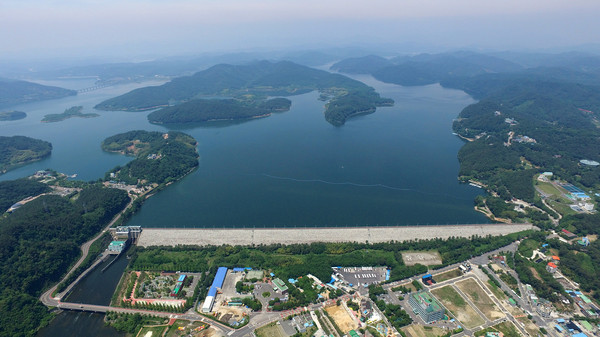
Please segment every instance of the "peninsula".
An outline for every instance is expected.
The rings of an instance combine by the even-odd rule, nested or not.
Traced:
[[[45,158],[51,154],[52,147],[51,143],[41,140],[23,136],[14,136],[10,137],[0,136],[0,158],[0,174],[5,172],[15,167]]]

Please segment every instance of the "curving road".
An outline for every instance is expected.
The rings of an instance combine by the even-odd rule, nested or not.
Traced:
[[[134,200],[133,197],[126,207],[121,212],[116,215],[110,223],[106,225],[104,229],[94,237],[81,245],[82,254],[78,261],[74,264],[64,277],[52,287],[42,294],[39,299],[45,305],[49,307],[57,307],[62,297],[70,291],[72,287],[76,284],[94,267],[104,259],[100,259],[84,272],[61,293],[57,294],[56,298],[51,296],[60,283],[67,279],[83,262],[87,257],[91,244],[102,236],[105,232],[109,230],[122,215],[127,210],[131,207]],[[140,198],[145,194],[141,194]]]

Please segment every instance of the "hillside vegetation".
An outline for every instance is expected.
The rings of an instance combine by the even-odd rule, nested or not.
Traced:
[[[51,143],[41,140],[23,136],[14,136],[10,137],[0,136],[0,174],[4,173],[9,170],[17,166],[25,164],[45,158],[51,154],[52,147]]]
[[[140,88],[120,96],[102,102],[95,107],[101,110],[115,110],[138,111],[179,105],[200,98],[233,98],[245,101],[254,101],[265,100],[269,97],[298,95],[317,90],[324,94],[321,96],[329,100],[325,113],[326,120],[335,125],[342,125],[348,117],[363,112],[373,112],[377,106],[394,104],[392,100],[382,98],[370,87],[360,82],[341,75],[311,68],[287,61],[275,62],[262,61],[244,65],[234,65],[220,64],[190,76],[177,78],[161,86]],[[209,119],[238,119],[248,115],[248,109],[242,109],[239,115],[232,116],[227,106],[221,103],[227,118],[220,118],[221,109],[214,110]],[[360,101],[360,106],[347,105],[344,100]],[[189,106],[184,106],[183,110],[189,111]],[[196,119],[187,116],[183,119]]]
[[[122,167],[119,166],[106,173],[106,179],[121,181],[131,184],[146,183],[165,184],[177,180],[198,166],[198,154],[196,150],[196,142],[194,138],[184,133],[172,131],[166,133],[135,130],[109,137],[102,142],[102,149],[109,152],[116,152],[137,157]]]
[[[51,86],[47,86],[29,82],[5,79],[0,78],[0,108],[26,103],[59,98],[76,95],[77,91]]]

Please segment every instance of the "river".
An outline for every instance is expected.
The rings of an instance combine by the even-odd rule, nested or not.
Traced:
[[[53,145],[52,155],[44,160],[18,168],[0,176],[0,180],[16,179],[46,168],[77,175],[77,179],[96,180],[114,166],[125,164],[131,158],[103,152],[99,143],[108,136],[135,129],[166,131],[174,129],[188,133],[197,139],[200,156],[200,167],[183,179],[150,198],[128,224],[146,227],[243,227],[322,226],[486,223],[488,219],[473,210],[473,200],[482,190],[457,182],[458,164],[456,155],[463,142],[451,133],[451,124],[462,108],[475,101],[462,91],[446,89],[438,85],[407,87],[385,84],[366,76],[357,78],[376,88],[381,95],[395,99],[395,106],[378,108],[376,113],[352,118],[343,127],[333,127],[324,120],[323,105],[316,92],[292,97],[292,110],[265,118],[238,123],[217,123],[206,125],[163,126],[150,124],[146,118],[148,112],[98,112],[101,117],[85,119],[75,118],[55,123],[40,123],[45,114],[62,112],[72,106],[82,105],[84,113],[95,112],[92,107],[100,101],[148,84],[131,84],[105,88],[71,97],[11,107],[29,114],[25,119],[0,123],[0,135],[23,135],[50,141]],[[101,314],[62,313],[39,336],[74,336],[78,335],[117,336],[116,331],[103,327]],[[105,275],[112,281],[96,282],[97,273],[90,275],[72,294],[82,301],[106,304],[122,270],[119,262],[112,266]],[[50,84],[77,89],[91,86],[91,80],[64,80]]]

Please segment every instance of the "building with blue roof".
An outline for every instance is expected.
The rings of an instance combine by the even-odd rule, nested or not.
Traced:
[[[573,337],[588,337],[586,334],[581,332],[582,333],[578,333],[571,336]]]
[[[219,288],[221,288],[224,282],[228,269],[225,267],[219,267],[216,274],[207,296],[202,307],[202,312],[207,313],[211,311]]]

